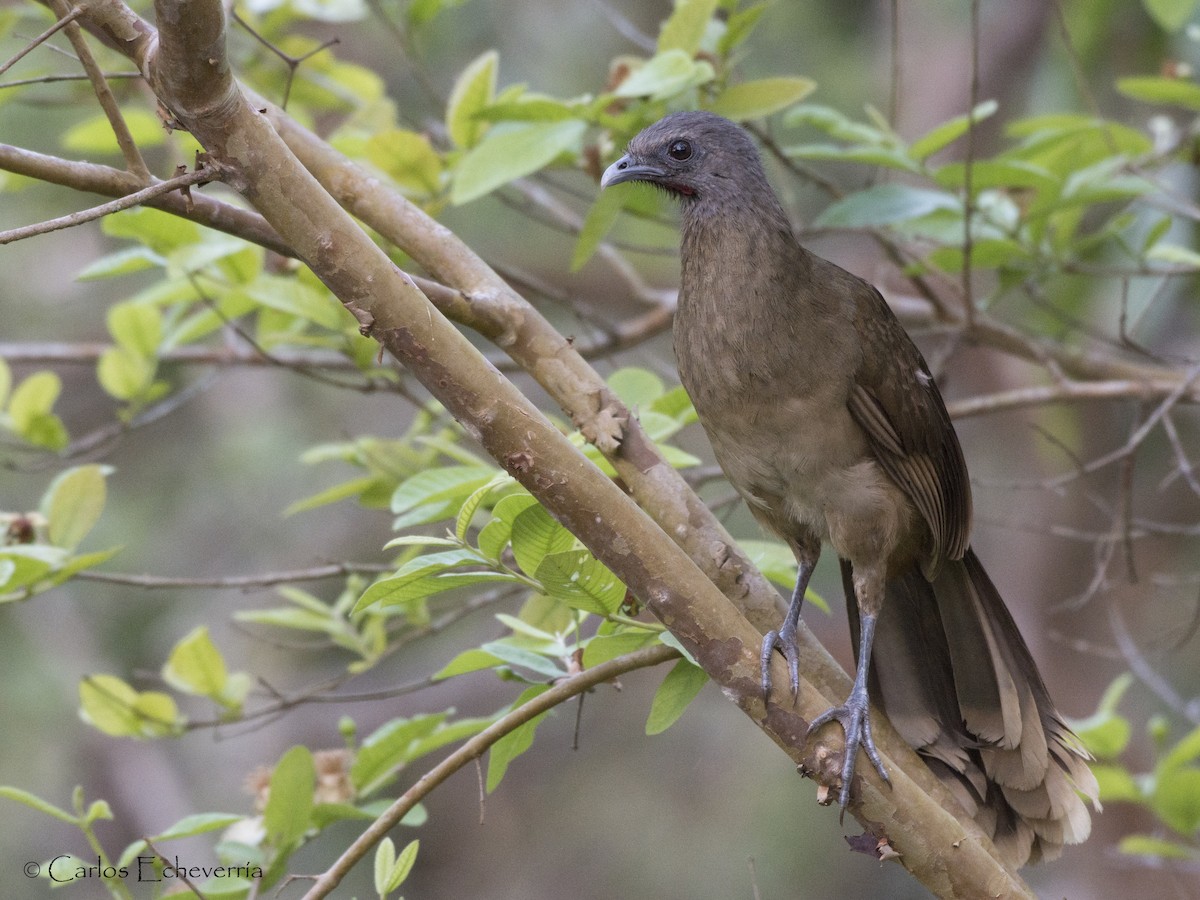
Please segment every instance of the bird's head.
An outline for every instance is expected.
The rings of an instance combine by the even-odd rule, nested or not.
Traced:
[[[690,201],[719,204],[737,200],[747,192],[766,186],[766,181],[756,147],[746,132],[731,121],[709,112],[682,112],[669,115],[643,130],[630,143],[626,153],[606,170],[601,179],[601,188],[629,181],[647,182],[681,198],[688,207]]]

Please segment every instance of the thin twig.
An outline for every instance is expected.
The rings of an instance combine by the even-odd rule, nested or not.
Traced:
[[[149,200],[182,188],[205,182],[211,182],[217,177],[214,171],[206,167],[150,185],[141,190],[105,204],[46,221],[0,232],[0,245],[80,225],[144,203]]]
[[[0,76],[7,71],[25,56],[59,31],[73,22],[83,14],[85,10],[81,7],[76,7],[60,18],[52,25],[43,32],[29,41],[25,47],[12,57],[0,65]]]
[[[318,900],[329,895],[353,867],[422,799],[453,774],[480,757],[498,740],[522,725],[574,696],[622,674],[641,668],[657,665],[679,656],[677,651],[664,645],[655,645],[611,660],[560,681],[546,691],[509,713],[462,745],[439,764],[427,772],[364,831],[327,870],[314,878],[315,883],[301,900]]]

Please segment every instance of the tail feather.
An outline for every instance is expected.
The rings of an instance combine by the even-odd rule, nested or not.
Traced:
[[[1080,791],[1098,808],[1096,780],[1086,762],[1090,758],[1055,709],[1036,666],[1007,608],[972,550],[968,549],[962,560],[946,560],[931,583],[917,569],[888,583],[886,600],[879,616],[872,659],[872,695],[905,740],[914,746],[968,812],[992,838],[1002,859],[1013,868],[1059,855],[1064,844],[1079,843],[1089,835],[1091,820]],[[846,591],[851,624],[858,620],[853,588]],[[843,562],[843,580],[851,588],[849,563]]]

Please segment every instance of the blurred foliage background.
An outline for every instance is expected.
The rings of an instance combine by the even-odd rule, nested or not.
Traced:
[[[710,686],[666,733],[647,738],[644,723],[662,672],[637,672],[549,718],[498,790],[482,800],[474,773],[462,771],[429,798],[417,864],[403,891],[419,898],[796,897],[927,896],[901,869],[849,853],[834,819],[771,744]],[[85,547],[121,549],[101,570],[203,579],[302,569],[339,561],[388,566],[392,515],[350,501],[284,516],[289,507],[349,477],[344,464],[300,462],[308,449],[365,434],[398,440],[411,426],[415,410],[390,391],[344,391],[279,365],[169,365],[158,374],[187,398],[132,428],[112,428],[130,409],[99,387],[94,358],[76,350],[110,343],[108,309],[160,279],[156,270],[81,283],[81,269],[130,244],[90,224],[0,248],[0,350],[61,344],[77,357],[54,362],[9,360],[16,379],[51,366],[64,381],[56,411],[74,437],[97,437],[76,460],[110,463],[106,506]],[[79,720],[79,681],[100,672],[152,687],[174,645],[197,626],[206,626],[232,668],[252,673],[257,691],[289,693],[346,671],[346,654],[314,636],[239,623],[235,613],[279,604],[272,588],[147,587],[85,579],[0,609],[0,780],[66,807],[73,785],[112,804],[116,821],[97,824],[99,838],[115,850],[197,811],[253,812],[252,774],[298,743],[316,750],[343,746],[342,717],[352,717],[360,737],[391,718],[455,708],[462,716],[488,715],[514,698],[514,686],[483,672],[409,694],[357,702],[301,704],[279,716],[152,741],[108,737]],[[1082,719],[1123,671],[1144,667],[1101,725],[1122,773],[1145,772],[1200,719],[1196,581],[1193,535],[1199,504],[1181,476],[1137,486],[1136,509],[1179,528],[1137,543],[1137,579],[1097,566],[1097,555],[1126,553],[1121,541],[1095,539],[1110,526],[1108,500],[1127,473],[1113,466],[1049,490],[1041,481],[1122,443],[1148,410],[1143,401],[1014,409],[958,422],[976,493],[975,545],[1019,621],[1061,710]],[[466,65],[495,49],[500,89],[519,83],[559,99],[599,93],[621,57],[648,56],[671,4],[591,0],[254,2],[235,10],[296,56],[336,37],[338,43],[298,66],[288,109],[323,134],[337,129],[351,147],[356,115],[367,132],[377,109],[355,100],[353,72],[332,70],[334,59],[374,72],[404,126],[444,144],[444,106]],[[1005,124],[1034,115],[1070,112],[1104,116],[1152,137],[1173,129],[1183,150],[1156,171],[1160,192],[1185,210],[1170,226],[1174,245],[1194,248],[1195,168],[1187,158],[1196,108],[1150,105],[1117,89],[1117,79],[1164,75],[1187,82],[1200,56],[1191,3],[1012,0],[979,4],[978,99],[1000,104],[972,139],[981,158],[1012,144]],[[868,104],[910,140],[971,107],[971,4],[949,0],[816,0],[765,4],[757,30],[740,50],[739,79],[800,75],[816,83],[811,100],[860,121]],[[570,271],[578,235],[546,210],[563,208],[580,221],[597,193],[584,158],[459,206],[440,187],[422,202],[532,297],[566,334],[587,334],[638,309],[612,266],[596,260]],[[1161,810],[1116,801],[1097,819],[1092,841],[1027,874],[1040,897],[1195,897],[1200,877],[1195,835],[1163,828]],[[0,141],[50,154],[98,159],[78,125],[94,114],[86,81],[0,90]],[[1050,339],[1078,331],[1112,335],[1129,281],[1106,277],[1100,261],[1082,277],[1048,277],[1046,304],[1003,295],[993,310]],[[947,343],[945,329],[913,327],[952,401],[1030,382],[1031,365],[994,350]],[[505,630],[485,610],[391,656],[354,682],[367,695],[417,680]],[[1137,309],[1137,340],[1173,362],[1196,354],[1195,279],[1187,273],[1151,288]],[[74,830],[20,805],[7,805],[0,854],[0,892],[40,897],[16,870],[26,861],[86,850]],[[805,233],[809,246],[898,296],[913,292],[865,229],[817,228]],[[0,468],[0,509],[32,510],[67,461],[11,442]],[[8,177],[0,203],[0,230],[64,214],[93,202],[71,190]],[[673,288],[678,268],[668,224],[623,220],[610,237],[656,248],[627,254],[651,288]],[[230,29],[238,75],[279,102],[288,68],[241,27]],[[807,620],[844,664],[852,662],[835,566],[826,558],[813,584],[836,610]],[[595,363],[603,374],[638,365],[674,382],[668,333],[662,332]],[[817,182],[788,176],[775,161],[773,176],[801,227],[818,219],[831,200]],[[9,58],[51,21],[39,6],[6,8],[0,57]],[[360,830],[349,821],[298,852],[290,871],[320,871]],[[190,163],[185,142],[166,142],[145,102],[150,168],[165,178],[172,162]],[[808,165],[849,192],[879,178],[874,166],[814,158]],[[1122,838],[1139,833],[1169,837],[1185,858],[1119,853]],[[44,47],[4,80],[65,69],[62,56]],[[727,522],[736,536],[760,537],[743,508],[727,506]],[[675,443],[712,465],[704,436],[692,426]],[[365,865],[337,895],[371,894]],[[212,854],[203,837],[177,845],[184,860]],[[333,579],[301,586],[330,602],[343,587]],[[769,134],[790,145],[807,133],[772,120]],[[1161,438],[1144,452],[1169,472],[1171,447]],[[130,108],[145,98],[131,79],[113,83]],[[1176,421],[1181,445],[1195,447],[1195,422]],[[728,502],[726,486],[712,481],[705,494]]]

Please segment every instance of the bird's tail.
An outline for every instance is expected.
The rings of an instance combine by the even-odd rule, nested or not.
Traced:
[[[932,583],[918,569],[889,583],[876,630],[871,673],[871,694],[896,728],[954,794],[967,812],[990,834],[1004,862],[1013,868],[1058,856],[1065,844],[1079,843],[1089,836],[1091,821],[1080,791],[1097,806],[1098,784],[1087,763],[1089,755],[1055,709],[1036,666],[1006,606],[972,549],[961,560],[944,561]],[[857,610],[851,609],[850,623],[858,623]],[[848,564],[843,563],[843,580],[850,576]],[[849,604],[854,605],[852,587],[846,592]]]

